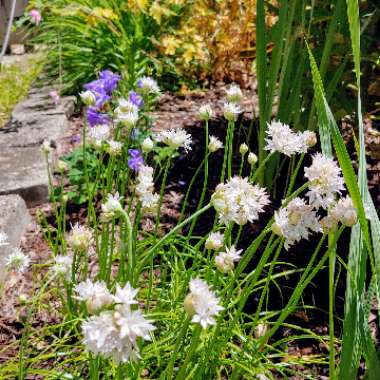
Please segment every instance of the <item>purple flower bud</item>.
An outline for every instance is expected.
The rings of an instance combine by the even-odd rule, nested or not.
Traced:
[[[130,102],[137,106],[138,108],[142,108],[144,106],[144,102],[141,96],[134,91],[130,91],[129,94],[129,98]]]
[[[87,120],[91,127],[92,126],[103,124],[108,124],[110,123],[110,119],[108,115],[103,113],[98,112],[98,110],[94,107],[89,107],[87,110]]]

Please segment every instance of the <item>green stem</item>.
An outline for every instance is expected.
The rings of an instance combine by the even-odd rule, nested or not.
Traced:
[[[133,286],[135,285],[134,278],[134,269],[136,264],[135,257],[133,249],[133,230],[131,222],[128,214],[123,210],[122,210],[121,214],[123,217],[126,223],[126,228],[127,232],[126,236],[127,242],[128,256],[128,266],[127,271],[128,275],[128,279],[132,285]],[[121,262],[121,266],[126,264]],[[126,243],[124,240],[124,244]]]

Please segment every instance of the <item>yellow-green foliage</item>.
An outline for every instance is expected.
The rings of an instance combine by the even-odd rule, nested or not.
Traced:
[[[42,65],[40,57],[32,57],[34,58],[29,58],[24,61],[1,67],[0,68],[0,128],[6,123],[14,107],[21,99],[25,97],[31,85],[41,71]]]

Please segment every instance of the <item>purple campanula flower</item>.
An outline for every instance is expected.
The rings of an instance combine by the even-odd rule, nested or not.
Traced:
[[[109,124],[110,120],[109,116],[106,114],[98,112],[98,110],[94,107],[89,107],[87,110],[87,120],[91,127],[92,126],[93,126],[101,124]]]
[[[99,73],[99,77],[102,82],[103,80],[103,87],[105,91],[107,94],[111,94],[116,88],[121,78],[120,75],[116,74],[109,70],[104,70]]]
[[[105,103],[112,98],[108,95],[104,93],[95,93],[96,100],[95,105],[98,108],[102,108]]]
[[[144,163],[143,157],[139,149],[129,149],[128,152],[130,157],[128,160],[128,164],[129,168],[137,172]]]
[[[129,101],[135,105],[139,108],[142,108],[144,106],[144,102],[141,96],[134,91],[130,91],[129,94]]]

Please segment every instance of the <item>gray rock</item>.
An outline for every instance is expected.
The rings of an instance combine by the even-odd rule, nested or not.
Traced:
[[[0,233],[5,233],[8,238],[9,245],[0,246],[0,285],[3,280],[5,271],[4,270],[5,259],[11,252],[15,248],[19,247],[22,236],[25,234],[27,227],[30,222],[30,217],[24,201],[19,195],[8,195],[6,196],[0,196]]]
[[[46,201],[48,196],[48,178],[46,166],[43,155],[38,147],[13,148],[11,147],[0,147],[0,166],[1,170],[0,183],[0,195],[7,194],[17,194],[21,196],[29,207],[33,207]]]

